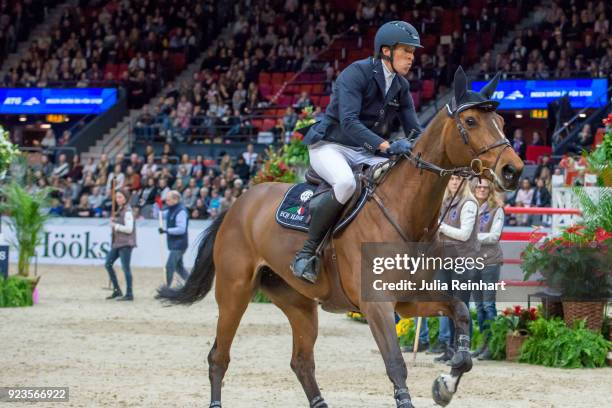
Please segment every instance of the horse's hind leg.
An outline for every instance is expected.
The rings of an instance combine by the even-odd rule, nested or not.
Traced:
[[[252,278],[255,269],[248,261],[235,257],[221,260],[216,268],[216,274],[217,278],[215,288],[216,298],[219,309],[219,315],[217,323],[216,338],[208,356],[209,370],[209,377],[211,385],[211,401],[210,408],[221,408],[221,392],[222,382],[230,361],[230,348],[241,319],[248,305],[253,293]]]
[[[315,376],[314,346],[318,332],[317,305],[315,301],[305,297],[286,284],[284,280],[269,269],[265,269],[262,273],[261,289],[272,301],[275,305],[279,307],[287,317],[291,325],[293,336],[293,349],[291,361],[291,366],[302,386],[308,399],[311,408],[327,408],[328,406],[322,398]]]
[[[458,299],[454,299],[448,304],[450,317],[452,318],[455,325],[455,340],[457,349],[452,359],[450,360],[451,370],[450,374],[442,374],[433,382],[432,392],[434,401],[439,405],[444,406],[448,405],[457,389],[460,380],[463,374],[471,370],[472,366],[471,356],[469,350],[470,346],[469,327],[469,310],[465,303]]]

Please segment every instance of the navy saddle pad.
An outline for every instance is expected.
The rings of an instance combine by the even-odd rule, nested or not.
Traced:
[[[276,212],[276,221],[282,226],[288,228],[306,232],[308,231],[310,219],[310,213],[309,206],[310,200],[317,190],[319,186],[306,182],[291,186],[283,198]],[[352,221],[364,205],[366,201],[366,189],[361,189],[361,194],[355,205],[348,213],[345,211],[341,221],[334,227],[334,233],[338,232]]]

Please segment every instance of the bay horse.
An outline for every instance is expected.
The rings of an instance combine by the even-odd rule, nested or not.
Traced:
[[[449,298],[448,302],[370,302],[360,299],[360,245],[364,242],[398,242],[400,232],[414,242],[420,241],[436,227],[445,189],[452,172],[434,169],[470,168],[477,158],[483,169],[482,176],[492,181],[498,190],[515,190],[524,165],[503,134],[503,118],[492,109],[484,109],[478,104],[457,106],[469,92],[464,71],[459,69],[454,80],[454,109],[449,105],[436,114],[414,145],[412,158],[419,156],[420,164],[428,164],[423,171],[407,158],[397,159],[376,191],[384,207],[369,200],[356,218],[333,238],[341,284],[347,297],[364,315],[383,358],[387,374],[393,385],[397,407],[413,408],[406,383],[407,368],[401,353],[395,329],[394,311],[405,317],[446,315],[453,319],[458,337],[468,341],[469,310],[460,300]],[[261,289],[288,318],[293,334],[293,350],[290,364],[303,388],[311,408],[327,408],[315,378],[314,347],[318,331],[318,302],[330,296],[329,265],[324,265],[316,284],[307,283],[295,277],[289,267],[296,251],[302,247],[307,234],[281,227],[275,220],[275,212],[290,184],[273,182],[255,185],[239,197],[227,211],[216,218],[203,236],[191,275],[183,287],[176,289],[160,287],[157,297],[169,303],[190,305],[204,298],[211,289],[216,274],[215,296],[219,309],[215,341],[208,355],[211,402],[208,408],[220,408],[222,382],[230,361],[230,348],[241,319],[255,291]],[[456,391],[461,376],[473,367],[469,351],[464,348],[453,357],[450,374],[441,374],[434,382],[432,391],[435,403],[447,405]],[[497,76],[480,93],[490,99],[498,80]]]

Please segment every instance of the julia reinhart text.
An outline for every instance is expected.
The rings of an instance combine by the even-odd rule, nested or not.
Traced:
[[[381,291],[449,291],[449,283],[440,281],[441,280],[425,281],[421,281],[419,285],[415,282],[404,279],[396,282],[386,282],[382,280],[375,280],[373,283],[374,290]],[[451,280],[450,289],[454,290],[496,290],[506,290],[504,281],[495,283],[485,282],[481,280],[477,281],[470,281],[472,280],[462,281],[454,279]]]

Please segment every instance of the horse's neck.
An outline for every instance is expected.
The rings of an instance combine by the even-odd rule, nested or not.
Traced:
[[[396,220],[411,240],[418,241],[435,227],[439,210],[449,178],[448,176],[441,177],[431,172],[417,169],[412,163],[404,159],[390,172],[386,181],[378,188],[385,204],[396,216]],[[421,159],[444,168],[450,168],[450,162],[446,155],[442,140],[442,123],[428,127],[413,149],[414,154],[421,153]]]

